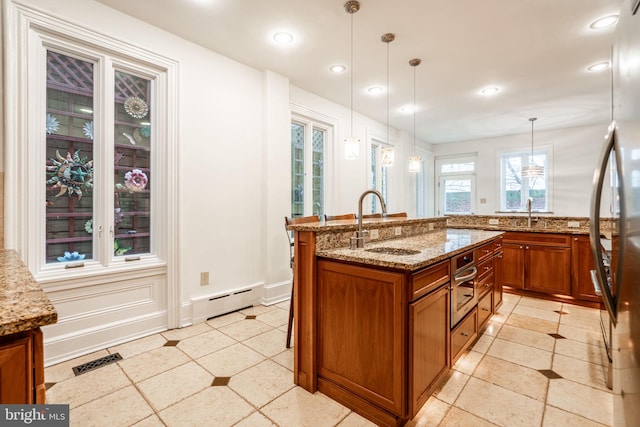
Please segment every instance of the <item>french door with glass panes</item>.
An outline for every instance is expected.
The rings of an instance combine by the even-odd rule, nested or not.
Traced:
[[[325,155],[327,136],[327,130],[311,122],[294,120],[291,124],[291,213],[292,217],[315,215],[322,216],[324,212],[325,200],[324,192],[325,172]]]

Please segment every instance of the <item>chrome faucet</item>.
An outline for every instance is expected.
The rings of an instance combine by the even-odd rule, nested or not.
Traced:
[[[528,221],[527,224],[528,228],[532,228],[531,227],[532,218],[531,220],[532,209],[532,202],[533,200],[530,196],[527,200]]]
[[[387,213],[386,206],[382,195],[379,191],[371,189],[363,192],[359,199],[358,206],[358,231],[356,232],[356,236],[351,238],[351,249],[364,248],[363,215],[362,210],[364,198],[369,194],[374,194],[379,198],[381,205],[383,215]]]

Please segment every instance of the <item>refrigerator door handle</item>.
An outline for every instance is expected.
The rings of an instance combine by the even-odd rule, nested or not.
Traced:
[[[608,283],[607,276],[603,261],[602,248],[600,242],[600,211],[602,192],[607,164],[615,145],[615,130],[616,124],[615,121],[610,124],[608,133],[606,137],[606,143],[599,162],[598,166],[594,172],[593,183],[593,191],[591,199],[590,232],[590,243],[595,265],[595,278],[598,283],[604,304],[610,315],[611,320],[614,325],[617,323],[617,302]]]

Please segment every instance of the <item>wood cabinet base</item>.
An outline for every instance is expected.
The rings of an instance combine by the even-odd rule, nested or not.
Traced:
[[[45,404],[44,367],[43,342],[41,329],[37,329],[0,337],[0,404]]]

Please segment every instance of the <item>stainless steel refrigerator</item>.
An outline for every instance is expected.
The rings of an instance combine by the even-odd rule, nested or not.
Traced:
[[[594,187],[591,206],[591,244],[596,268],[592,275],[596,290],[601,291],[605,308],[602,313],[602,330],[611,363],[611,383],[614,395],[613,422],[615,427],[640,426],[640,10],[640,0],[623,0],[612,52],[612,111],[613,121],[607,132],[600,162],[594,174]],[[611,218],[601,219],[601,214],[607,210],[601,201],[609,199]]]

